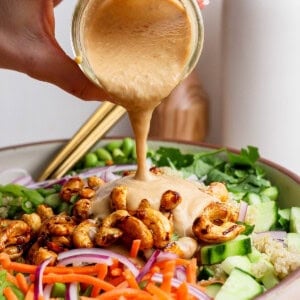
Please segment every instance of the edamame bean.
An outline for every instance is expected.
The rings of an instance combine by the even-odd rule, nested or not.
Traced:
[[[97,156],[100,161],[105,161],[103,162],[110,161],[113,159],[112,156],[109,151],[104,148],[98,148],[96,151]]]
[[[135,146],[134,143],[133,139],[129,137],[127,137],[123,139],[122,147],[121,148],[123,152],[126,157],[130,157],[132,153],[134,146]]]
[[[123,164],[127,162],[127,159],[122,150],[118,148],[116,148],[115,150],[114,148],[112,155],[113,153],[113,159],[116,164]]]
[[[105,148],[111,153],[112,153],[114,149],[119,148],[120,148],[123,142],[121,139],[120,141],[118,140],[110,142],[106,145],[105,144]]]
[[[84,158],[84,167],[87,168],[93,167],[97,164],[98,160],[97,155],[95,153],[89,152],[91,153],[87,153]]]

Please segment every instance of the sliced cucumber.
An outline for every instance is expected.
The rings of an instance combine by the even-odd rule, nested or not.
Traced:
[[[264,291],[263,287],[249,274],[235,267],[231,272],[228,278],[216,296],[214,300],[247,300],[252,299],[260,294]]]
[[[268,202],[263,202],[258,204],[250,205],[248,206],[246,218],[245,222],[251,224],[255,224],[254,231],[255,232],[260,232],[267,231],[274,227],[276,227],[275,226],[277,222],[277,216],[278,210],[277,205],[275,201],[266,201]]]
[[[269,289],[273,287],[279,283],[279,280],[275,274],[275,270],[273,265],[267,260],[265,258],[257,249],[253,247],[252,252],[252,253],[248,255],[249,258],[252,263],[251,268],[251,274],[253,274],[256,279],[263,284],[266,289]]]
[[[261,198],[259,194],[253,192],[249,192],[245,198],[244,200],[249,204],[251,205],[258,204],[262,202]]]
[[[291,208],[290,217],[290,232],[299,233],[300,233],[300,207],[293,207]]]
[[[288,233],[287,236],[287,242],[288,250],[291,250],[289,251],[300,253],[300,233]]]
[[[269,187],[268,187],[262,191],[261,190],[260,194],[262,197],[266,197],[270,199],[268,200],[275,201],[276,201],[278,197],[279,193],[278,188],[275,186],[271,186]]]
[[[287,208],[283,209],[278,209],[278,222],[284,230],[289,230],[290,222],[290,220],[291,208]]]
[[[221,262],[226,258],[230,256],[240,255],[244,255],[250,253],[252,249],[250,236],[240,235],[238,237],[230,241],[218,244],[210,245],[203,246],[200,251],[200,255],[202,264],[215,264]]]
[[[214,283],[213,283],[207,286],[205,290],[205,293],[209,296],[213,298],[217,295],[220,290],[222,286],[222,284],[218,282]]]
[[[248,257],[246,256],[230,256],[226,258],[221,264],[222,269],[229,275],[233,269],[237,267],[238,268],[248,273],[251,273],[251,263]]]

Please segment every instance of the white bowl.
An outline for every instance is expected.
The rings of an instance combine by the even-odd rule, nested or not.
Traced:
[[[48,163],[63,146],[67,140],[55,140],[4,148],[0,149],[0,173],[3,173],[0,177],[0,184],[4,184],[11,180],[14,175],[17,176],[21,173],[20,169],[26,169],[35,179],[39,176]],[[277,164],[261,158],[260,162],[266,171],[269,179],[280,189],[279,206],[283,208],[294,206],[300,206],[300,177],[294,173]],[[278,285],[261,296],[256,299],[272,300],[285,299],[293,300],[299,299],[300,283],[300,269],[291,274]],[[160,146],[166,146],[179,148],[184,152],[188,152],[192,153],[201,150],[215,149],[220,147],[198,143],[192,143],[173,141],[168,141],[150,140],[148,142],[149,148],[156,149]],[[94,148],[98,147],[106,143],[112,139],[105,139],[96,144]],[[4,172],[9,169],[14,169],[14,172]]]

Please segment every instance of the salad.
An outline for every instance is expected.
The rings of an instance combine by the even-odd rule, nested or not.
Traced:
[[[184,153],[174,147],[161,147],[156,150],[148,149],[149,168],[154,172],[167,172],[195,183],[205,193],[218,199],[207,206],[203,213],[193,224],[193,236],[182,237],[175,230],[170,232],[166,245],[156,244],[146,247],[143,239],[135,237],[128,229],[131,223],[124,223],[124,215],[111,227],[102,226],[107,220],[95,220],[89,214],[91,200],[102,186],[135,171],[135,145],[131,137],[113,141],[89,153],[62,179],[35,183],[29,175],[17,179],[12,183],[0,186],[0,299],[49,299],[53,298],[72,299],[219,299],[253,299],[275,286],[289,274],[300,266],[300,207],[279,208],[277,202],[280,191],[267,177],[264,170],[258,162],[259,154],[257,147],[249,146],[238,153],[233,153],[224,148],[194,153]],[[155,211],[150,207],[146,208],[160,220],[165,216],[171,217],[173,208],[167,209],[165,205],[163,212]],[[114,205],[120,205],[122,190],[117,190]],[[208,218],[212,227],[203,231],[204,216]],[[126,215],[126,220],[136,215],[143,221],[140,211]],[[107,217],[114,218],[122,209],[118,207]],[[156,233],[156,229],[144,221],[150,231]],[[176,195],[173,190],[171,200]]]

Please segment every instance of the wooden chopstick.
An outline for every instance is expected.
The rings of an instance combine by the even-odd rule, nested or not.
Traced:
[[[58,179],[62,177],[74,166],[76,162],[96,144],[99,140],[127,111],[121,106],[115,105],[113,108],[97,125],[85,138],[72,152],[59,166],[53,173],[50,178]]]
[[[62,163],[65,163],[66,161],[79,145],[84,142],[84,141],[93,130],[101,124],[104,120],[117,106],[110,102],[103,102],[100,106],[95,112],[76,133],[57,155],[55,157],[39,177],[37,181],[42,181],[50,178],[54,171],[60,167]],[[106,125],[106,131],[104,132],[99,132],[99,136],[94,136],[95,140],[94,139],[95,144],[107,131],[121,116],[116,114],[114,122],[110,121],[108,125]],[[118,111],[122,111],[119,108]]]

